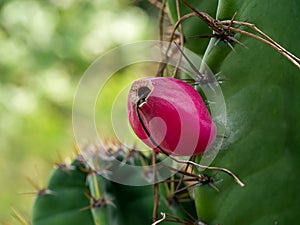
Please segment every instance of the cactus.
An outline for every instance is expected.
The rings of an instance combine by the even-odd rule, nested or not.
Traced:
[[[300,9],[300,3],[293,1],[283,3],[278,0],[271,2],[255,0],[184,1],[167,0],[167,4],[172,22],[183,36],[185,46],[203,57],[204,61],[214,73],[220,72],[225,81],[221,86],[226,101],[228,125],[222,149],[214,161],[212,166],[221,166],[235,172],[245,182],[245,187],[241,188],[233,182],[231,178],[224,173],[217,173],[213,169],[199,173],[186,167],[178,171],[170,178],[154,187],[159,191],[160,198],[155,197],[151,186],[132,187],[119,184],[101,177],[102,171],[90,165],[78,154],[71,165],[57,167],[50,178],[47,188],[38,193],[33,209],[32,225],[83,224],[87,225],[112,224],[194,224],[249,224],[253,225],[268,224],[296,224],[300,201],[298,193],[299,187],[299,153],[300,141],[298,135],[300,107],[298,103],[300,82],[297,59],[277,43],[299,55],[300,45],[294,43],[299,40],[300,28],[300,18],[297,14]],[[138,156],[134,154],[131,163],[150,166],[151,160],[149,155]],[[131,150],[117,143],[122,149],[115,153],[119,161],[126,161]],[[271,39],[249,26],[250,22],[264,31]],[[104,169],[105,165],[98,165],[97,160],[98,155],[93,155],[94,164]],[[181,17],[190,13],[184,22],[180,23],[179,12]],[[198,162],[202,159],[200,155],[192,158],[193,162]],[[162,219],[158,218],[157,212],[162,212]],[[165,156],[157,156],[158,161]],[[153,206],[158,208],[153,214]],[[199,16],[198,12],[205,12]],[[104,163],[101,159],[98,164]],[[214,29],[214,35],[210,30]]]
[[[33,211],[32,224],[38,225],[57,224],[83,224],[92,225],[93,223],[90,210],[81,210],[90,204],[89,199],[85,195],[87,174],[80,169],[85,165],[80,160],[76,159],[70,166],[59,166],[53,173],[46,189],[38,192],[34,206]]]
[[[235,35],[247,48],[233,42],[232,43],[236,53],[225,43],[221,41],[216,45],[216,38],[211,39],[206,50],[202,52],[204,60],[215,73],[220,72],[225,79],[225,83],[221,85],[226,103],[228,119],[227,136],[224,147],[213,163],[217,165],[221,165],[238,173],[245,183],[245,187],[241,189],[237,187],[229,180],[221,175],[223,181],[217,185],[221,192],[215,192],[208,188],[196,188],[195,199],[198,216],[210,224],[296,224],[300,201],[298,192],[299,188],[299,139],[296,133],[300,126],[297,117],[300,109],[296,99],[299,98],[300,74],[296,67],[266,44],[245,35],[237,34]],[[216,16],[219,20],[230,20],[236,11],[235,21],[250,21],[279,43],[297,55],[300,54],[299,36],[300,32],[299,26],[300,18],[295,14],[300,8],[300,2],[290,1],[283,5],[282,1],[273,1],[270,6],[267,1],[243,1],[219,0]],[[199,11],[207,12],[206,8],[202,7],[202,1],[186,1]],[[168,0],[168,3],[173,6],[171,12],[173,19],[177,21],[177,15],[174,9],[175,1]],[[183,31],[188,31],[189,22],[185,21],[183,25]],[[187,46],[193,50],[197,43]],[[240,27],[242,29],[250,32],[250,28]],[[198,35],[203,35],[205,31],[200,31]],[[197,39],[200,44],[203,40]],[[214,18],[214,14],[209,14]]]
[[[47,188],[38,192],[33,209],[32,225],[63,224],[85,224],[90,225],[109,224],[113,225],[130,224],[152,224],[153,191],[151,186],[127,186],[110,181],[99,175],[100,164],[97,168],[92,169],[86,162],[81,155],[77,155],[71,165],[59,164],[51,176]],[[188,195],[185,199],[191,201],[187,203],[180,203],[179,198],[173,194],[166,182],[160,185],[161,202],[159,206],[159,210],[182,218],[187,217],[186,210],[195,217],[194,202]],[[125,160],[125,156],[129,153],[122,147],[115,156],[121,160]],[[138,155],[132,154],[136,163],[141,163]],[[121,144],[112,144],[119,148]],[[96,148],[96,153],[101,150]]]

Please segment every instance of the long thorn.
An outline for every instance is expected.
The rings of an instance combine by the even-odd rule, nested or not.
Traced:
[[[232,27],[229,28],[232,31],[236,33],[240,33],[246,36],[253,38],[266,44],[270,46],[284,56],[295,65],[300,69],[300,59],[288,51],[263,32],[253,24],[247,22],[233,21],[232,22],[232,23],[241,26],[245,26],[250,28],[256,32],[264,37],[264,38],[261,37],[255,34]],[[229,25],[230,21],[226,20],[222,21],[219,21],[220,24],[225,26],[223,27],[228,29]]]
[[[12,215],[20,224],[25,225],[29,225],[29,223],[23,218],[19,212],[13,208],[12,207],[13,213]]]
[[[158,212],[159,198],[159,187],[157,181],[156,164],[156,152],[153,151],[152,156],[153,175],[154,179],[153,188],[154,201],[153,212],[153,221],[154,223],[157,219]]]
[[[199,77],[203,78],[205,76],[199,72],[199,71],[195,66],[189,59],[177,44],[174,42],[174,43],[180,52],[186,60],[192,69]]]

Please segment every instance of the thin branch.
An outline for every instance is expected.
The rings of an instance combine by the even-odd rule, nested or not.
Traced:
[[[163,4],[159,1],[157,0],[148,0],[150,3],[160,9],[162,9],[163,8],[163,9],[166,14],[169,13],[168,9],[165,7],[162,7]]]
[[[153,214],[152,218],[154,223],[157,219],[158,212],[159,198],[159,187],[157,181],[156,164],[156,152],[153,151],[152,156],[153,175],[154,179],[153,187],[154,203],[153,210]]]
[[[166,8],[166,0],[163,0],[160,7],[159,20],[159,29],[160,41],[163,41],[164,28],[163,24],[164,26],[164,24],[163,20],[164,22],[165,13],[164,9]]]
[[[181,17],[180,20],[178,20],[174,26],[169,39],[169,44],[166,50],[165,54],[165,58],[164,62],[161,62],[159,66],[159,68],[156,74],[156,76],[162,76],[164,69],[165,71],[167,60],[168,62],[169,57],[167,55],[170,49],[172,40],[173,40],[175,33],[180,24],[185,20],[196,15],[195,13],[190,13]]]
[[[162,4],[161,2],[159,17],[159,37],[161,42],[163,41],[164,29],[164,18],[165,14],[164,10],[166,7],[166,0],[163,0]],[[161,69],[161,62],[158,68],[158,72],[157,70],[156,76],[161,77],[163,76],[163,71],[165,71]],[[162,49],[162,45],[161,43],[161,47]]]
[[[228,28],[232,31],[236,33],[240,33],[246,36],[253,38],[266,44],[270,46],[283,55],[290,61],[300,69],[300,59],[284,48],[267,35],[259,29],[253,24],[245,22],[235,21],[232,22],[232,23],[237,25],[249,27],[250,28],[256,32],[264,37],[264,38],[246,31],[242,30],[232,27]],[[220,21],[220,22],[222,25],[223,23],[225,28],[229,26],[227,25],[224,24],[229,24],[228,23],[227,19],[226,21]]]
[[[190,13],[183,16],[176,22],[173,28],[172,32],[170,36],[169,42],[172,42],[173,39],[176,31],[180,24],[182,24],[182,22],[183,22],[187,19],[197,15],[197,14],[193,12],[194,13]]]
[[[184,0],[180,0],[188,7],[203,21],[214,31],[216,36],[222,37],[226,43],[230,46],[230,41],[232,41],[242,44],[233,37],[234,33],[239,33],[249,37],[253,38],[266,44],[273,48],[285,57],[300,69],[300,59],[288,51],[280,45],[259,29],[253,24],[246,22],[235,21],[236,12],[231,20],[226,20],[220,21],[212,17],[208,14],[204,12],[200,12],[195,8]],[[241,26],[245,26],[250,28],[254,31],[263,36],[264,38],[249,32],[238,29],[231,26],[233,24]]]
[[[184,46],[184,42],[183,27],[181,22],[179,26],[180,32],[180,47],[183,48]],[[179,70],[179,66],[181,62],[182,58],[182,55],[180,55],[178,60],[172,77],[176,77],[176,74],[177,76]],[[177,16],[177,20],[179,21],[181,17],[180,7],[179,4],[179,0],[176,0],[176,6]]]
[[[183,175],[180,179],[176,187],[176,188],[175,192],[179,190],[182,183],[183,183],[185,179],[184,178],[184,173]],[[189,165],[186,165],[184,171],[185,172],[187,172]]]

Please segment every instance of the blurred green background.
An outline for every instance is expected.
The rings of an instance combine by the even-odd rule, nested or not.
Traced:
[[[107,50],[123,43],[148,39],[157,39],[158,24],[157,19],[158,10],[147,1],[137,2],[126,0],[101,0],[97,1],[79,0],[7,0],[0,2],[0,171],[0,223],[9,224],[18,224],[11,217],[12,207],[29,220],[35,190],[25,177],[32,179],[41,189],[45,185],[50,172],[55,162],[59,162],[61,157],[65,157],[72,154],[74,141],[72,126],[72,102],[76,87],[83,73],[96,58]],[[112,133],[105,121],[109,122],[111,105],[114,97],[124,85],[128,85],[128,82],[138,76],[132,76],[132,71],[125,70],[110,81],[109,89],[105,90],[103,94],[105,101],[101,103],[100,117],[105,119],[101,122],[103,126],[107,126],[107,137]]]

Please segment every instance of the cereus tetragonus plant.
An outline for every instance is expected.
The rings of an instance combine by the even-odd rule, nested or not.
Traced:
[[[109,171],[109,167],[91,167],[80,154],[76,155],[71,165],[60,165],[53,172],[46,188],[38,193],[33,207],[32,225],[74,225],[165,224],[232,225],[297,224],[300,201],[300,151],[300,139],[298,130],[300,129],[300,73],[299,68],[300,43],[300,1],[222,0],[169,0],[161,1],[154,5],[160,7],[160,24],[164,22],[164,17],[170,19],[173,27],[166,38],[171,43],[175,42],[179,49],[185,47],[199,55],[217,77],[225,99],[227,114],[227,126],[223,136],[218,136],[218,131],[200,89],[189,83],[179,73],[171,78],[161,69],[154,77],[135,81],[128,95],[127,109],[129,122],[137,136],[156,153],[146,155],[116,142],[103,147],[93,146],[92,158],[102,157],[101,161],[110,160],[111,155],[123,162],[153,168],[153,163],[168,158],[183,166],[165,181],[148,186],[127,186],[105,179],[101,174]],[[212,163],[208,166],[200,165],[201,157],[219,137],[223,139],[223,145]],[[191,147],[189,140],[193,135],[197,136],[198,142]],[[145,175],[155,180],[156,174],[144,170]],[[186,127],[181,130],[178,121],[185,121]],[[176,156],[192,156],[183,161]],[[194,127],[200,128],[200,133],[194,135]],[[152,119],[160,117],[163,121]],[[198,71],[205,74],[200,67]]]

